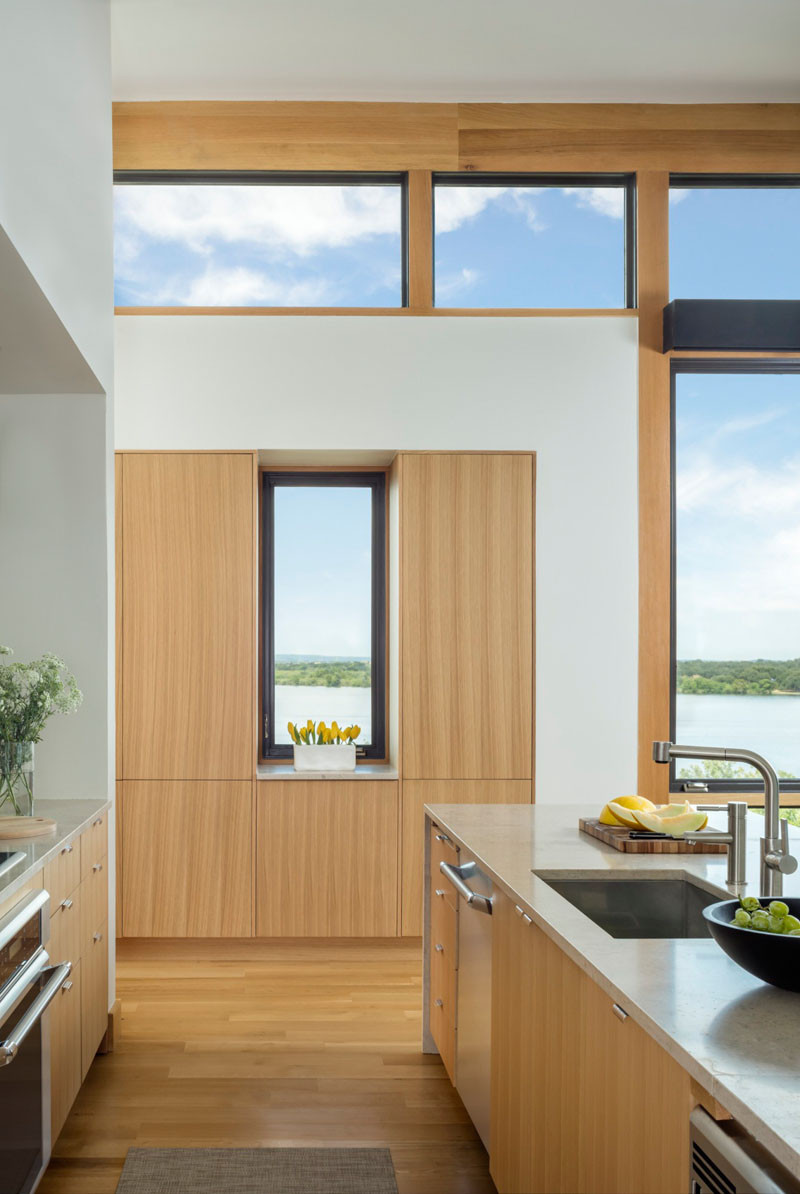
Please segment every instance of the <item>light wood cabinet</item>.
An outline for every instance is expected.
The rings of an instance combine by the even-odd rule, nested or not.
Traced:
[[[439,862],[444,861],[458,866],[458,849],[446,835],[441,833],[436,825],[431,825],[430,919],[429,1020],[430,1031],[451,1081],[455,1078],[456,1014],[458,951],[458,896],[450,883],[443,879],[439,870]]]
[[[491,1173],[500,1194],[679,1194],[685,1188],[688,1169],[688,1118],[691,1105],[690,1076],[586,975],[504,895],[496,891],[493,911]]]
[[[120,697],[122,778],[143,780],[248,779],[253,775],[256,745],[255,720],[255,618],[254,459],[252,453],[124,453],[119,468],[121,523],[121,576],[119,618],[121,624]]]
[[[124,782],[122,807],[124,854],[123,887],[123,928],[125,937],[242,937],[251,936],[252,786],[251,782]]]
[[[534,457],[530,454],[409,453],[400,459],[400,559],[402,760],[404,779],[530,779],[532,772],[533,730],[533,627]]]
[[[582,1123],[585,1182],[582,1188],[594,1194],[680,1194],[686,1187],[689,1158],[689,1111],[694,1102],[689,1075],[630,1017],[621,1021],[612,999],[598,986],[587,979],[584,1038]]]
[[[531,780],[437,780],[431,781],[403,780],[402,792],[402,936],[419,936],[422,932],[423,910],[423,876],[424,804],[472,803],[511,804],[529,803],[531,799]]]
[[[108,898],[107,813],[103,813],[76,839],[65,847],[43,870],[44,884],[51,896],[50,933],[47,948],[53,963],[72,961],[72,971],[49,1009],[51,1049],[51,1132],[54,1143],[108,1028]]]
[[[323,937],[381,937],[398,935],[398,784],[394,781],[341,780],[329,781],[262,781],[257,788],[256,891],[256,932],[258,936]]]
[[[69,977],[51,1004],[49,1008],[51,1052],[51,1131],[52,1143],[56,1141],[79,1090],[83,1079],[81,1036],[81,961],[76,960]]]
[[[93,931],[90,940],[85,943],[81,963],[81,1081],[85,1078],[108,1027],[108,940],[106,919]]]
[[[581,1057],[586,977],[507,897],[496,891],[492,919],[492,1074],[490,1155],[491,1173],[500,1194],[574,1194],[582,1188],[580,1171],[581,1151],[577,1143],[582,1111]]]

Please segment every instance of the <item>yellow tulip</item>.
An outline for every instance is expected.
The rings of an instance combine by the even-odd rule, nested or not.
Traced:
[[[361,731],[361,727],[355,724],[352,728],[351,738],[354,739],[358,737]]]
[[[306,728],[301,728],[299,732],[302,743],[308,745],[308,732]]]
[[[332,733],[335,737],[340,737],[340,730],[336,721],[334,720],[331,725],[331,729]]]

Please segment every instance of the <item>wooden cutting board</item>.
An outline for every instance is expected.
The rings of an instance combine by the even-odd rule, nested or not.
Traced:
[[[719,854],[727,852],[727,846],[719,843],[699,843],[687,842],[680,839],[664,838],[655,835],[651,838],[640,838],[632,837],[632,831],[622,826],[616,827],[602,824],[595,818],[580,818],[579,823],[580,830],[620,851],[636,853],[656,854],[709,853]]]
[[[0,816],[0,839],[9,839],[26,838],[44,835],[53,832],[56,828],[56,822],[50,818],[18,816]]]

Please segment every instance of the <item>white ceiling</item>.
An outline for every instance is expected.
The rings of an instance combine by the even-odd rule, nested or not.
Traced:
[[[699,102],[800,100],[800,0],[111,0],[114,98],[122,100],[168,99],[427,100]]]

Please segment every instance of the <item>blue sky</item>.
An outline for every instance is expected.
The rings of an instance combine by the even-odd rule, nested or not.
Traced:
[[[361,657],[371,657],[371,490],[365,487],[275,487],[275,655],[295,654]]]
[[[677,658],[737,659],[759,658],[795,658],[800,656],[800,374],[776,375],[678,374],[676,394],[676,464]]]

